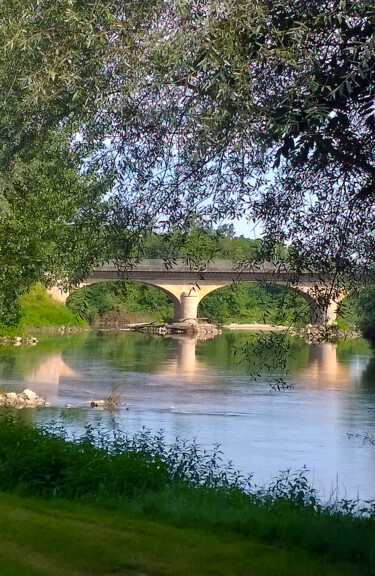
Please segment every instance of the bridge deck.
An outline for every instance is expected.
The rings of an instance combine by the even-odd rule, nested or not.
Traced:
[[[100,268],[94,270],[87,280],[111,280],[115,279],[144,280],[168,279],[176,281],[187,279],[221,281],[258,281],[299,283],[297,284],[319,282],[318,276],[311,273],[305,272],[298,276],[294,273],[268,262],[252,267],[242,265],[226,260],[221,260],[210,262],[199,268],[180,260],[175,261],[172,267],[168,266],[163,260],[149,260],[141,261],[124,269],[119,268],[115,263],[111,262],[105,264]]]

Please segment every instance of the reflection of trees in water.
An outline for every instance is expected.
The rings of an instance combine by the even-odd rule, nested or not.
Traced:
[[[121,369],[129,369],[130,366],[132,371],[141,372],[154,371],[161,365],[167,361],[171,354],[172,344],[168,340],[155,335],[150,335],[133,332],[104,332],[106,333],[91,334],[89,338],[79,347],[69,352],[69,362],[73,364],[76,357],[93,359],[108,362],[114,366]],[[64,354],[64,358],[68,358],[68,354]]]
[[[242,332],[236,333],[232,331],[230,332],[225,332],[212,341],[200,342],[197,348],[197,352],[198,358],[213,367],[216,368],[235,370],[241,374],[251,373],[256,369],[263,371],[264,355],[258,353],[262,348],[262,342],[266,343],[270,333],[261,334],[252,332],[246,333]],[[279,364],[280,358],[279,347],[287,341],[288,343],[288,353],[286,359],[286,370],[293,371],[300,367],[305,366],[308,361],[308,345],[299,339],[292,338],[286,335],[272,333],[272,342],[266,352],[268,364],[274,366],[274,371],[280,371]],[[245,345],[247,350],[246,360],[241,360],[241,356],[235,354],[235,350],[239,349]]]
[[[95,370],[95,365],[108,366],[109,372],[112,366],[122,371],[158,373],[167,376],[183,376],[192,380],[220,371],[235,371],[240,374],[252,374],[255,368],[264,374],[265,370],[259,363],[262,359],[250,357],[239,363],[234,351],[246,341],[251,342],[255,348],[260,347],[265,335],[230,331],[205,341],[183,336],[163,338],[158,336],[135,333],[118,333],[88,334],[42,339],[35,348],[10,348],[0,350],[0,378],[19,381],[22,377],[37,393],[50,398],[56,395],[61,378],[78,377],[81,372],[84,376],[85,367],[90,366]],[[301,340],[290,338],[281,334],[274,334],[272,341],[277,348],[279,340],[284,341],[287,337],[289,347],[286,370],[293,378],[309,385],[346,384],[350,381],[349,359],[353,363],[353,354],[358,354],[363,370],[368,357],[368,344],[363,341],[346,342],[338,345],[324,344],[309,346]],[[368,388],[374,389],[375,373],[375,358],[372,358],[364,371],[362,382]],[[277,363],[278,359],[277,350],[270,347],[267,351],[268,356],[274,354],[275,367],[274,372],[278,371]],[[272,366],[272,358],[268,361]]]
[[[345,363],[349,363],[352,359],[353,355],[366,356],[373,356],[373,350],[369,342],[363,338],[355,338],[357,339],[339,341],[337,344],[337,352],[339,360]]]
[[[13,347],[15,346],[0,347],[0,378],[13,379],[15,375],[25,378],[31,373],[39,368],[39,366],[53,354],[62,354],[67,351],[77,348],[84,343],[88,335],[87,333],[76,334],[61,336],[40,336],[37,346],[27,346]]]
[[[361,378],[361,389],[375,393],[375,356],[373,355],[369,360],[362,373]]]
[[[15,372],[17,363],[17,359],[15,355],[11,353],[9,348],[2,348],[0,351],[0,379],[8,379],[12,378],[12,377]],[[12,349],[13,351],[13,346]]]
[[[368,342],[361,339],[343,342],[338,345],[330,343],[324,343],[317,345],[309,345],[299,339],[291,338],[282,334],[273,334],[267,345],[267,335],[235,333],[225,333],[214,340],[197,344],[197,354],[198,358],[216,369],[226,369],[231,370],[235,368],[237,372],[252,374],[258,370],[260,374],[267,372],[263,364],[265,355],[271,372],[282,371],[279,345],[288,341],[285,372],[299,381],[315,386],[336,386],[347,385],[351,380],[351,374],[347,365],[354,355],[362,356],[364,366],[370,350]],[[235,365],[239,358],[233,352],[246,342],[246,358]],[[375,381],[375,358],[374,363],[373,381]],[[262,352],[262,341],[265,345],[264,354]]]

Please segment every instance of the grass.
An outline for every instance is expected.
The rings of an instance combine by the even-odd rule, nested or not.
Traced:
[[[290,550],[283,547],[255,541],[240,535],[197,528],[176,527],[164,521],[156,520],[118,510],[107,511],[91,505],[64,501],[44,501],[0,493],[0,555],[2,576],[16,575],[21,576],[48,575],[65,576],[118,574],[123,575],[152,575],[189,576],[193,575],[284,576],[349,576],[364,575],[359,568],[339,560],[333,562],[300,549]]]
[[[77,316],[62,303],[55,301],[46,291],[42,286],[37,284],[31,288],[29,292],[19,298],[23,311],[23,315],[20,321],[20,326],[36,327],[53,326],[86,326],[85,322]]]
[[[22,313],[21,317],[17,325],[10,326],[0,325],[0,336],[10,337],[23,335],[31,329],[47,327],[59,327],[63,326],[70,327],[83,327],[87,325],[86,322],[81,319],[62,303],[55,301],[46,291],[42,285],[36,284],[25,294],[19,298],[19,303],[21,307]]]
[[[218,448],[208,454],[200,450],[199,446],[179,440],[172,446],[165,445],[162,434],[153,436],[145,430],[136,436],[118,435],[112,441],[104,430],[89,428],[81,439],[68,440],[64,429],[55,424],[39,429],[24,421],[27,415],[4,411],[0,420],[0,575],[69,574],[206,575],[217,574],[266,576],[281,575],[375,575],[375,507],[369,507],[367,516],[357,516],[350,512],[354,503],[343,502],[330,506],[320,505],[303,472],[294,475],[286,473],[265,489],[252,487],[251,482],[232,468],[221,466]]]

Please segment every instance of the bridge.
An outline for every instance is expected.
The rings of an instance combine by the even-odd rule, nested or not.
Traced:
[[[247,282],[270,283],[282,286],[299,294],[308,302],[310,313],[310,323],[315,324],[332,323],[336,322],[338,304],[344,297],[345,293],[330,295],[329,281],[326,285],[316,274],[305,272],[296,276],[295,272],[288,271],[266,262],[259,266],[253,267],[240,267],[227,260],[219,260],[205,264],[201,269],[194,268],[182,260],[177,260],[172,267],[167,267],[163,260],[142,260],[122,271],[113,261],[94,270],[76,289],[100,282],[119,280],[127,280],[145,283],[158,287],[169,296],[174,304],[174,322],[196,322],[198,317],[198,304],[208,294],[220,288],[239,282]],[[65,292],[54,287],[49,291],[55,299],[65,302],[71,292]]]

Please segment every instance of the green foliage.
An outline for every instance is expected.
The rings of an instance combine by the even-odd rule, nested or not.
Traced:
[[[367,285],[361,290],[357,299],[358,324],[365,338],[368,338],[371,342],[375,342],[375,285]]]
[[[31,327],[56,326],[84,326],[85,322],[69,310],[65,305],[54,300],[46,291],[42,285],[36,284],[25,294],[20,297],[19,301],[23,313],[20,322],[20,326]]]
[[[0,323],[0,334],[6,336],[20,335],[28,328],[42,328],[48,326],[85,326],[85,322],[80,318],[69,310],[64,304],[57,302],[47,293],[45,288],[40,284],[35,284],[24,295],[20,296],[16,304],[19,311],[16,322],[12,325],[9,325],[9,315],[7,318],[7,323],[3,324]]]
[[[140,492],[144,489],[160,489],[167,481],[167,467],[155,456],[139,450],[117,451],[113,452],[109,446],[96,447],[92,430],[88,428],[85,436],[75,442],[66,441],[64,431],[53,427],[39,430],[10,415],[3,415],[0,427],[0,486],[2,490],[17,489],[25,493],[36,494],[52,497],[89,498],[94,499],[109,493],[113,498],[131,496],[135,491]]]
[[[110,311],[115,311],[119,319],[131,321],[134,317],[139,317],[143,315],[144,321],[156,321],[163,322],[169,320],[173,317],[173,305],[168,297],[158,288],[142,284],[138,285],[134,283],[122,281],[115,281],[97,284],[75,292],[67,299],[67,305],[72,312],[92,323],[103,317]]]
[[[199,309],[200,315],[221,323],[237,322],[244,323],[249,322],[288,325],[292,323],[306,324],[309,320],[309,308],[305,300],[293,293],[272,284],[252,284],[240,283],[215,291],[204,298]]]
[[[200,223],[180,249],[192,264],[217,255],[216,239],[201,232],[212,222],[221,223],[245,214],[251,222],[263,221],[269,246],[293,245],[301,257],[296,270],[323,262],[323,272],[344,270],[370,256],[373,248],[369,238],[373,219],[374,137],[374,7],[371,2],[267,1],[209,2],[205,0],[131,2],[62,0],[33,2],[3,1],[0,12],[0,117],[2,129],[0,151],[1,184],[0,207],[5,216],[0,223],[4,252],[0,267],[0,315],[10,316],[15,298],[47,271],[63,280],[78,280],[100,257],[114,256],[120,263],[140,254],[140,232],[177,230],[182,240],[188,228]],[[235,259],[248,258],[247,247],[238,242],[229,249]],[[109,190],[104,219],[98,198]],[[53,145],[64,130],[65,146]],[[150,252],[159,254],[157,245]]]
[[[252,221],[263,221],[268,241],[278,244],[289,241],[312,267],[325,262],[324,272],[334,267],[340,271],[368,258],[374,248],[368,237],[373,225],[374,153],[374,54],[373,37],[375,14],[373,3],[360,0],[354,2],[262,0],[255,2],[163,1],[135,2],[62,0],[17,2],[3,0],[0,15],[0,70],[1,166],[9,166],[15,156],[27,167],[27,155],[42,154],[46,133],[64,125],[72,135],[80,133],[80,142],[73,142],[80,166],[106,176],[112,187],[109,220],[113,253],[121,261],[138,251],[139,230],[180,230],[199,213],[201,223],[220,222],[245,214]],[[212,248],[206,238],[196,238],[186,256],[196,262],[198,250],[210,255]],[[33,272],[25,269],[25,279]]]
[[[264,257],[261,253],[263,246],[261,240],[254,240],[241,236],[235,237],[233,226],[223,225],[216,228],[200,223],[198,219],[181,230],[174,230],[167,234],[160,234],[152,233],[145,236],[142,247],[144,257],[152,259],[163,259],[168,262],[180,258],[194,266],[201,265],[212,260],[230,260],[234,263],[251,262],[258,260],[263,261]],[[275,247],[272,255],[280,260],[286,259],[288,251],[284,246],[280,245]]]
[[[351,329],[359,327],[360,305],[359,299],[357,290],[351,294],[344,298],[340,304],[338,313],[337,318],[337,324],[340,329]]]
[[[16,299],[19,295],[27,291],[33,283],[40,281],[44,284],[53,278],[59,278],[66,282],[77,280],[85,274],[97,256],[98,244],[103,235],[102,218],[104,207],[101,202],[102,184],[92,174],[80,172],[79,166],[70,149],[68,134],[61,131],[50,136],[44,143],[43,152],[28,159],[27,163],[20,157],[14,157],[11,165],[6,171],[0,172],[0,196],[3,200],[0,218],[1,249],[0,254],[0,322],[4,324],[15,324],[18,320]]]

